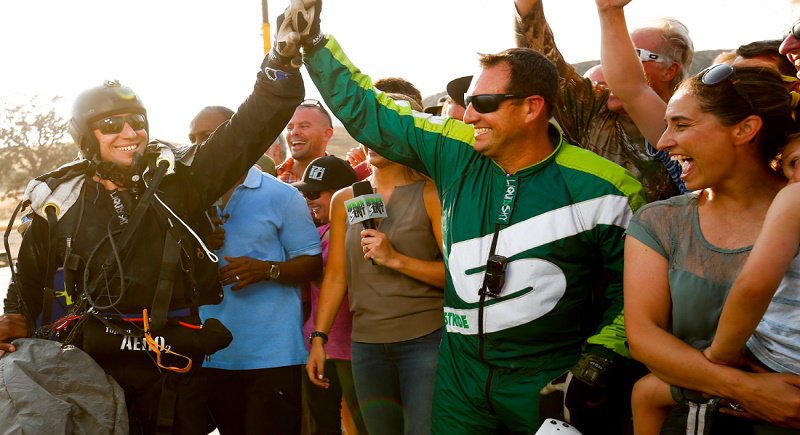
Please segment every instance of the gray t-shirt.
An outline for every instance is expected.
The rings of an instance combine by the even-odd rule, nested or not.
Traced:
[[[727,294],[752,249],[752,245],[731,249],[723,249],[710,244],[702,234],[698,217],[698,194],[692,193],[649,204],[638,211],[630,222],[626,233],[658,252],[669,261],[669,283],[672,302],[672,334],[694,347],[699,349],[707,347],[713,339]]]

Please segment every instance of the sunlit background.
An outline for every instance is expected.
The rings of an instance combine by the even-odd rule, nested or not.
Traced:
[[[126,2],[107,0],[30,0],[0,2],[0,44],[3,62],[0,71],[0,100],[26,102],[34,93],[46,98],[58,95],[64,97],[57,108],[66,117],[75,94],[106,79],[117,79],[136,90],[147,105],[153,137],[184,142],[189,120],[203,105],[220,104],[235,108],[250,91],[263,54],[261,0],[174,0]],[[474,72],[477,52],[496,52],[513,45],[513,1],[490,0],[328,0],[324,4],[322,30],[336,35],[353,62],[373,77],[402,76],[415,83],[425,96],[441,91],[449,79]],[[747,42],[780,37],[793,21],[788,0],[634,0],[625,8],[630,26],[664,15],[675,16],[688,26],[697,49],[730,49]],[[599,26],[593,0],[547,0],[544,7],[559,47],[569,62],[599,59]],[[272,24],[289,2],[268,1]],[[319,95],[307,80],[308,97]]]

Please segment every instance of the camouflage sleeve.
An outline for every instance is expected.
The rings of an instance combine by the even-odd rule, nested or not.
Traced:
[[[589,135],[589,131],[592,121],[599,111],[606,110],[605,103],[608,97],[608,91],[594,86],[592,82],[578,74],[574,67],[564,59],[556,45],[553,33],[546,19],[542,2],[538,1],[534,6],[524,17],[515,11],[515,33],[518,47],[532,48],[544,54],[556,65],[560,78],[559,101],[553,114],[569,142],[584,147],[588,147],[584,142]]]

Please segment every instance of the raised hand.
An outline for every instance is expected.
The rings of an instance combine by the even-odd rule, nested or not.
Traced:
[[[616,8],[623,8],[633,0],[596,0],[596,3],[598,10],[602,10]]]
[[[320,29],[320,17],[322,6],[322,0],[291,0],[291,4],[287,11],[292,10],[286,14],[292,17],[293,23],[293,27],[300,36],[302,46],[306,50],[311,50],[320,45],[324,45],[325,36]]]
[[[295,7],[291,4],[277,19],[276,31],[272,48],[267,57],[266,67],[284,70],[298,69],[302,64],[302,58],[300,52],[300,35],[295,29],[293,16],[295,12]]]

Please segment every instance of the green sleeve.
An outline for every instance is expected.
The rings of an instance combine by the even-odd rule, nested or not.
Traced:
[[[328,35],[328,40],[325,45],[306,54],[304,61],[310,76],[330,109],[343,124],[353,138],[387,158],[418,170],[430,176],[438,186],[447,185],[462,173],[480,155],[472,149],[474,137],[472,126],[455,119],[438,117],[414,111],[404,102],[396,102],[372,86],[372,78],[362,73],[350,62],[333,36]]]

